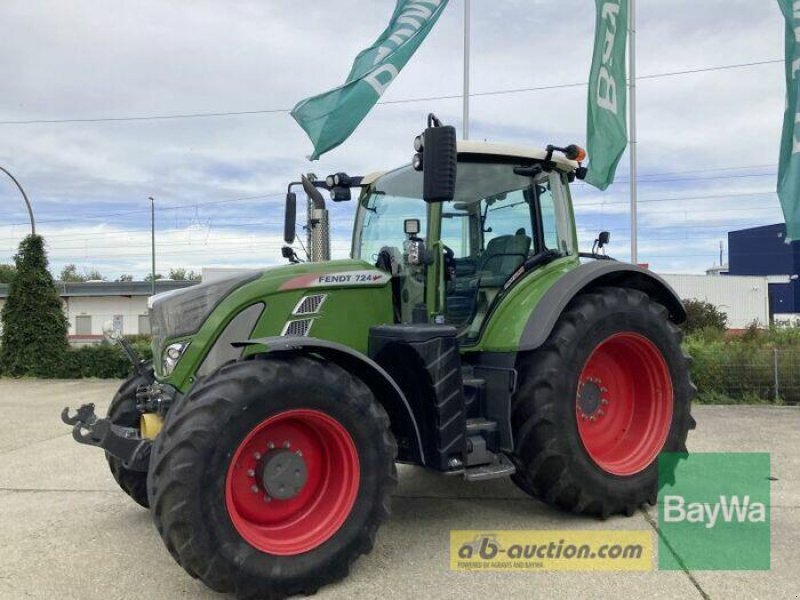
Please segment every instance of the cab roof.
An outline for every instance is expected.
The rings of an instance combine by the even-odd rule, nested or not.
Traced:
[[[540,160],[545,160],[547,152],[542,149],[504,143],[497,143],[466,140],[457,140],[457,150],[459,155],[481,155]],[[579,166],[576,161],[568,160],[561,154],[557,152],[552,155],[551,159],[561,170],[566,172],[574,170]],[[377,171],[368,174],[362,179],[362,184],[370,184],[388,171]]]

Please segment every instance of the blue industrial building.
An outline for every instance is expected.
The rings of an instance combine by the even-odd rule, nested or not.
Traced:
[[[728,275],[746,275],[769,276],[771,280],[769,284],[770,310],[771,315],[800,314],[800,241],[787,242],[785,223],[770,225],[728,232],[729,258]]]

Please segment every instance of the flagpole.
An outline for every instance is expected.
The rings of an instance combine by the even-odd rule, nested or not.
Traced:
[[[636,19],[635,8],[636,0],[629,0],[629,109],[630,121],[629,125],[630,181],[630,204],[631,216],[630,220],[631,234],[631,263],[638,264],[638,235],[637,212],[637,142],[636,119]]]
[[[464,140],[469,139],[469,90],[470,84],[469,80],[470,62],[470,0],[464,0],[464,37],[463,42],[464,46],[463,65],[463,115],[462,136]]]

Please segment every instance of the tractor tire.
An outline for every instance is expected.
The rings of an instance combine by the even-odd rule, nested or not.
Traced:
[[[386,412],[363,382],[335,364],[309,356],[279,355],[231,361],[203,380],[168,413],[162,430],[154,443],[148,480],[152,517],[170,553],[187,572],[218,592],[234,592],[239,599],[281,597],[300,593],[312,594],[321,586],[344,578],[356,557],[371,552],[379,526],[390,517],[390,497],[397,483],[395,460],[397,449]]]
[[[115,395],[107,411],[107,416],[113,424],[128,427],[139,427],[140,419],[140,414],[136,407],[136,390],[141,385],[150,385],[154,380],[152,364],[146,364],[143,374],[135,374],[122,384]],[[123,491],[144,508],[149,508],[147,489],[147,473],[139,471],[132,471],[123,466],[123,462],[118,458],[106,453],[106,458],[113,477]]]
[[[519,358],[520,384],[512,405],[512,423],[516,444],[513,458],[518,470],[511,478],[523,491],[563,510],[605,517],[620,513],[630,516],[644,503],[656,504],[659,485],[657,458],[660,451],[686,453],[686,437],[696,424],[690,413],[691,400],[697,391],[689,377],[689,360],[681,350],[682,332],[670,319],[666,308],[640,291],[606,286],[578,296],[567,306],[543,347]]]

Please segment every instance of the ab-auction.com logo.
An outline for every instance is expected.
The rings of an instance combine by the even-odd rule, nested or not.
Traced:
[[[765,453],[695,453],[689,454],[665,453],[659,457],[659,568],[670,570],[684,569],[711,570],[765,570],[770,568],[770,456]]]
[[[485,532],[475,531],[451,531],[450,549],[451,569],[466,571],[510,571],[514,570],[533,571],[549,570],[594,571],[624,570],[629,571],[651,570],[653,552],[652,531],[580,531],[574,530],[542,531],[530,530]]]

